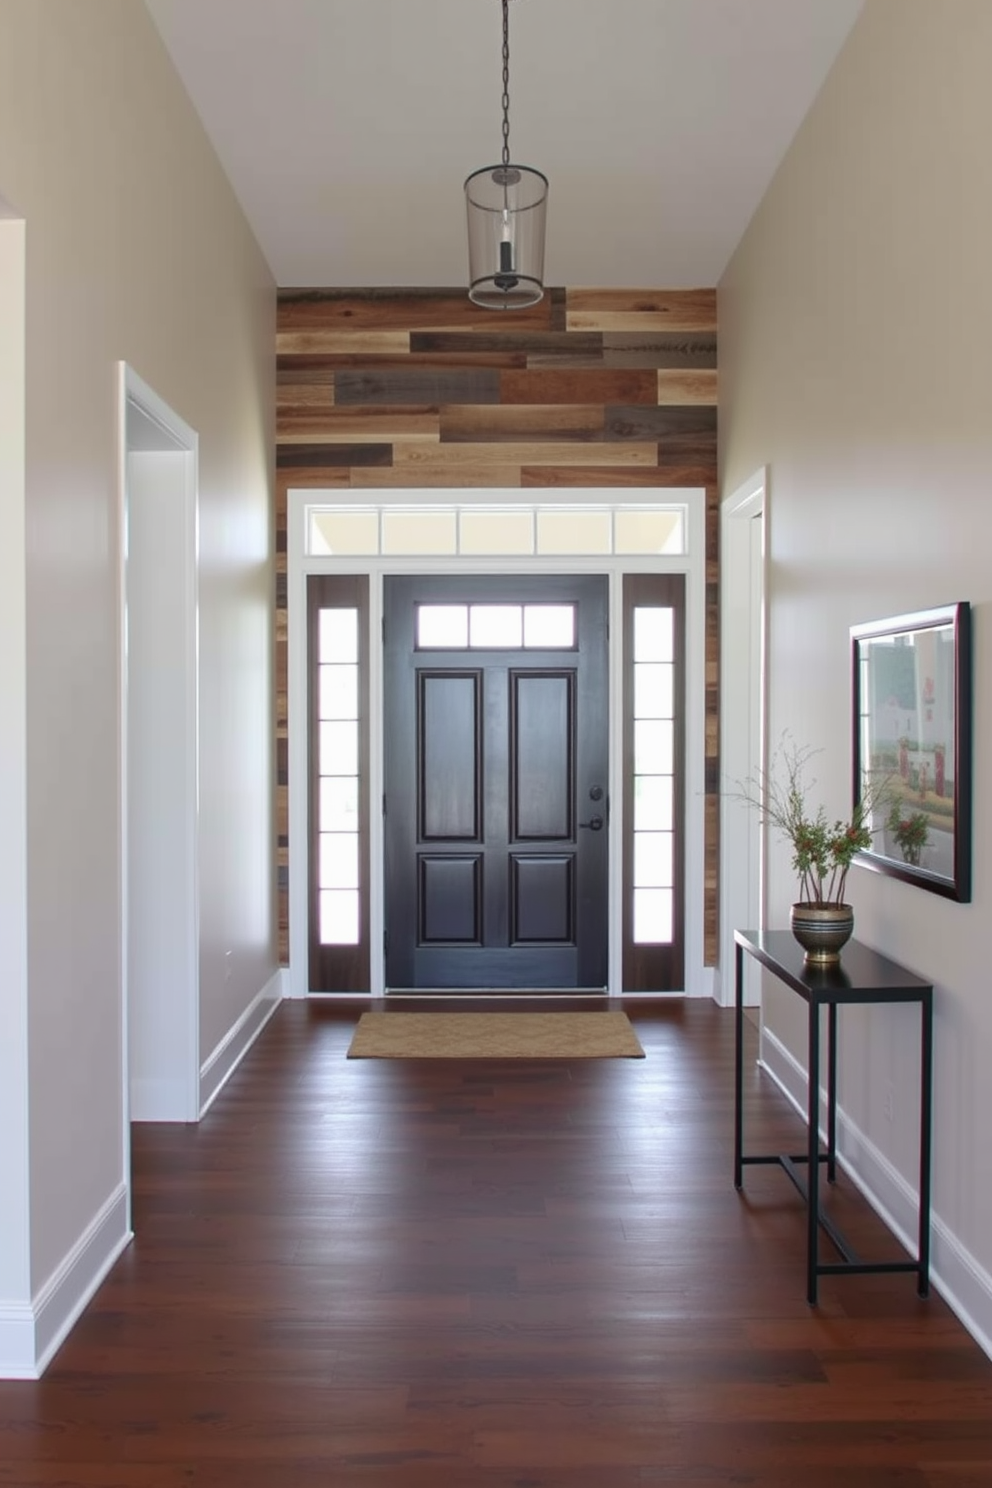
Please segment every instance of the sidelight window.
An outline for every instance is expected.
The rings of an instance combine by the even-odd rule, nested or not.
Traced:
[[[685,692],[681,657],[685,579],[680,575],[639,575],[625,579],[625,887],[624,987],[628,990],[658,990],[678,984],[682,974],[683,949],[682,790],[682,698]]]
[[[368,821],[366,769],[367,751],[367,580],[358,577],[314,576],[309,580],[311,735],[311,844],[310,985],[315,990],[356,990],[367,984],[368,926]]]

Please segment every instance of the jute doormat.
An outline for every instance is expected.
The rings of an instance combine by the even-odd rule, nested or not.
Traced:
[[[644,1058],[644,1052],[624,1012],[500,1013],[447,1013],[367,1012],[362,1015],[348,1051],[348,1058],[448,1058],[537,1059]]]

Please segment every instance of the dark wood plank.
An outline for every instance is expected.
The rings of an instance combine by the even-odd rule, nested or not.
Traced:
[[[653,405],[658,403],[658,379],[656,371],[636,370],[539,370],[503,374],[500,380],[500,400],[505,404],[642,404]]]
[[[604,410],[606,437],[619,440],[669,439],[689,436],[694,438],[707,437],[715,441],[717,426],[716,408],[687,405],[681,406],[647,407],[635,405],[623,406],[609,406]]]
[[[364,406],[372,408],[382,405],[494,404],[500,402],[500,376],[494,370],[473,368],[387,370],[367,368],[360,370],[341,370],[335,376],[335,398],[339,406]]]
[[[626,1001],[647,1056],[644,1061],[347,1061],[346,1048],[364,1001],[284,1003],[199,1127],[139,1125],[133,1135],[136,1236],[39,1383],[0,1383],[0,1483],[22,1488],[274,1488],[439,1488],[517,1488],[640,1488],[651,1483],[697,1488],[958,1488],[992,1483],[992,1364],[936,1295],[921,1303],[908,1276],[824,1278],[817,1310],[804,1303],[805,1209],[780,1171],[751,1168],[743,1194],[732,1189],[733,1014],[706,1002]],[[799,1118],[756,1065],[756,1027],[747,1019],[746,1120],[755,1141],[787,1148],[803,1138]],[[893,1237],[843,1175],[828,1197],[833,1214],[866,1256],[891,1255]],[[479,1006],[454,997],[389,1002],[388,1009]],[[542,999],[541,1008],[601,1008],[602,999]]]
[[[301,444],[285,444],[277,446],[276,463],[279,469],[306,467],[316,470],[328,467],[389,467],[392,463],[392,448],[390,444],[305,443]]]
[[[529,357],[555,355],[564,359],[601,357],[604,337],[599,333],[539,332],[506,329],[501,316],[497,324],[472,332],[412,332],[410,339],[412,353],[450,354],[459,357],[478,352],[502,353],[513,352]]]
[[[433,289],[365,288],[361,289],[280,290],[278,316],[280,331],[288,332],[317,330],[354,332],[380,331],[480,330],[485,334],[492,330],[493,312],[471,303],[464,288]],[[557,306],[552,294],[546,294],[542,301],[526,310],[499,312],[500,324],[510,329],[552,330]]]

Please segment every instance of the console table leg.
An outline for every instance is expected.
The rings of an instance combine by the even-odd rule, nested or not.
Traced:
[[[734,1184],[737,1189],[742,1188],[743,1174],[743,1109],[743,948],[738,943],[735,947],[735,1130]]]
[[[808,1132],[807,1217],[808,1223],[807,1300],[810,1305],[816,1305],[818,1294],[819,1164],[819,1101],[820,1027],[819,1006],[812,997],[809,1004],[808,1070]]]
[[[931,1215],[932,1065],[932,991],[923,997],[921,1004],[921,1103],[918,1269],[918,1294],[922,1297],[929,1296],[929,1275]]]
[[[828,1092],[828,1154],[827,1173],[828,1181],[833,1184],[836,1180],[836,1092],[837,1070],[837,1003],[831,1002],[828,1006],[828,1074],[827,1078]]]

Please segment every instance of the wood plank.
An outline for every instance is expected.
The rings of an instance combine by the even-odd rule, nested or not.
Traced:
[[[494,404],[500,402],[501,390],[500,374],[488,369],[386,370],[366,368],[361,370],[341,370],[336,375],[336,401],[339,406],[357,406],[375,408],[380,406],[431,405],[454,403],[477,404]]]
[[[455,465],[438,463],[427,458],[421,463],[403,462],[388,471],[356,468],[351,471],[351,486],[356,489],[395,488],[426,489],[466,488],[513,489],[521,485],[519,465],[484,462],[477,465]]]
[[[653,405],[658,402],[658,373],[647,370],[529,370],[525,372],[504,373],[500,379],[500,400],[505,404],[640,404]]]
[[[672,439],[680,437],[691,437],[701,444],[708,440],[715,442],[717,429],[717,414],[714,408],[690,406],[646,407],[642,405],[610,406],[605,409],[605,437],[619,440],[632,439]]]
[[[664,369],[657,372],[657,402],[661,405],[674,405],[691,404],[716,406],[718,402],[718,391],[717,372],[713,370],[686,370]]]
[[[286,354],[277,357],[277,371],[278,375],[298,373],[304,374],[310,370],[350,368],[385,371],[394,370],[408,370],[415,367],[432,368],[465,368],[524,369],[528,363],[524,352],[491,352],[466,350],[461,352],[423,353],[412,351],[408,354],[343,352],[335,354]]]
[[[577,288],[567,290],[567,329],[571,331],[636,332],[659,331],[717,333],[717,305],[715,289],[696,289],[672,291],[645,289],[599,289]]]
[[[660,332],[610,332],[602,334],[604,364],[614,366],[622,365],[676,369],[683,368],[715,369],[717,365],[717,337],[715,333]]]
[[[393,355],[398,357],[409,350],[409,337],[406,332],[391,330],[323,330],[310,329],[306,330],[278,331],[276,341],[277,357],[305,355],[310,356],[340,353]]]
[[[291,465],[277,469],[277,480],[286,490],[291,489],[347,488],[351,480],[351,466]],[[281,517],[277,515],[277,543],[285,550],[285,527],[286,515],[284,506]]]
[[[531,405],[482,407],[442,407],[440,411],[441,439],[443,443],[456,442],[490,443],[496,441],[596,441],[604,438],[604,411],[601,405],[568,404],[564,406],[548,407]]]
[[[276,414],[300,413],[326,410],[334,407],[334,389],[333,374],[323,373],[320,381],[306,383],[292,382],[278,382],[276,392]]]
[[[546,443],[529,442],[507,443],[443,444],[431,447],[414,443],[397,443],[393,450],[393,463],[398,468],[430,464],[439,469],[462,470],[479,464],[492,465],[567,465],[573,462],[586,465],[653,466],[657,463],[657,446],[652,443],[632,443],[625,445],[598,445],[579,442],[569,443],[550,441]]]
[[[478,352],[519,354],[528,358],[538,355],[559,355],[563,358],[602,358],[603,336],[595,332],[584,334],[569,332],[506,330],[501,318],[490,324],[490,328],[471,332],[412,332],[411,339],[411,353],[449,354],[458,357]]]
[[[436,442],[440,436],[439,414],[437,408],[409,409],[377,408],[370,410],[335,408],[322,411],[279,413],[277,420],[277,442],[281,446],[299,443],[391,443],[397,440],[420,440]]]
[[[521,469],[521,485],[528,488],[537,486],[589,488],[603,487],[610,488],[628,487],[666,489],[690,489],[704,487],[712,476],[711,466],[674,466],[670,469],[662,469],[656,464],[640,468],[613,464],[606,466],[579,463],[575,465],[544,466],[524,465]],[[616,445],[607,447],[616,454]],[[577,460],[582,458],[581,452],[576,450]]]
[[[479,307],[469,300],[466,289],[411,290],[385,288],[377,289],[333,291],[280,291],[276,321],[280,331],[288,333],[309,328],[331,331],[347,330],[385,333],[440,330],[451,331],[479,330],[485,334],[492,331],[494,316],[507,329],[551,329],[554,312],[553,298],[547,294],[537,305],[521,311],[494,311]]]
[[[366,466],[387,467],[392,464],[392,449],[388,443],[374,444],[342,444],[321,442],[298,445],[282,444],[277,445],[276,459],[277,469],[288,469],[296,467],[308,467],[316,470],[331,467]]]

